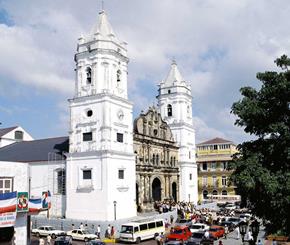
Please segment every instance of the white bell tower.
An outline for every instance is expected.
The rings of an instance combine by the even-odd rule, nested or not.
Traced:
[[[193,126],[192,115],[192,97],[190,84],[183,79],[178,69],[175,61],[173,60],[170,71],[166,79],[159,84],[159,93],[157,97],[158,101],[158,104],[162,118],[167,122],[171,129],[175,140],[180,148],[179,151],[180,182],[179,191],[180,189],[180,201],[187,201],[194,202],[196,205],[198,198],[198,187],[197,166],[195,156],[195,130]]]
[[[136,182],[135,159],[133,149],[133,130],[132,105],[127,96],[127,67],[128,63],[126,43],[119,41],[107,19],[106,13],[102,11],[99,15],[99,21],[88,36],[79,38],[75,59],[76,65],[76,78],[74,98],[69,100],[70,106],[70,148],[67,157],[67,169],[66,218],[93,220],[111,220],[132,217],[136,215],[135,194]]]

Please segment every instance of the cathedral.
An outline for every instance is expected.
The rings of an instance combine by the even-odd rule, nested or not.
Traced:
[[[19,142],[0,148],[0,161],[21,162],[26,162],[30,168],[31,188],[32,196],[39,186],[52,190],[52,208],[51,215],[75,219],[94,220],[113,220],[117,208],[118,219],[136,216],[137,209],[142,210],[152,210],[154,201],[167,200],[198,202],[197,169],[195,154],[195,132],[192,119],[192,99],[190,83],[184,80],[178,69],[176,62],[172,62],[168,75],[159,84],[157,99],[157,106],[149,107],[146,112],[142,111],[138,117],[133,121],[133,104],[128,98],[128,83],[127,79],[128,69],[127,43],[118,39],[111,26],[104,11],[100,11],[99,20],[88,35],[80,37],[77,44],[77,51],[75,55],[75,69],[76,73],[75,90],[73,98],[69,99],[70,121],[68,137],[63,137]]]

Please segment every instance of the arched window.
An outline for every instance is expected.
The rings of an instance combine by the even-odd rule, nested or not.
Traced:
[[[173,160],[173,166],[176,166],[176,157],[174,157]]]
[[[170,165],[173,166],[173,157],[171,157],[170,160]]]
[[[117,83],[118,85],[120,81],[121,83],[121,71],[119,70],[117,70]]]
[[[227,195],[227,191],[225,190],[223,190],[222,193],[222,195]]]
[[[169,117],[173,116],[172,115],[172,105],[168,104],[167,109],[168,118]]]
[[[156,165],[159,165],[159,154],[157,154],[156,157]]]
[[[213,190],[212,193],[212,195],[218,195],[218,194],[217,190]]]
[[[153,154],[153,165],[155,165],[155,159],[156,161],[155,157],[155,154]]]
[[[92,68],[88,67],[86,69],[86,78],[87,84],[91,84],[91,69]]]

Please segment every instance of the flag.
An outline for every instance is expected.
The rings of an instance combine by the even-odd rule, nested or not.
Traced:
[[[16,211],[17,197],[17,192],[10,192],[8,193],[4,193],[0,194],[0,214],[10,212],[14,212]]]
[[[40,198],[30,198],[29,201],[29,212],[32,213],[37,213],[41,211],[42,207],[42,199]]]

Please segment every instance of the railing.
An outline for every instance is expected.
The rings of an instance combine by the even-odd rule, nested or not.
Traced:
[[[207,199],[205,200],[216,202],[236,202],[241,201],[241,196],[239,195],[207,195]]]

